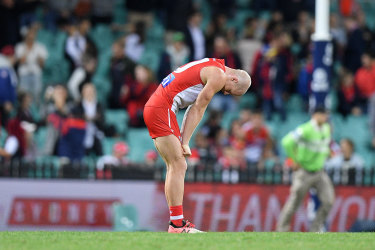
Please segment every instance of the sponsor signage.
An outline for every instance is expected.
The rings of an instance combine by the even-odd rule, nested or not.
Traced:
[[[28,198],[16,197],[13,201],[11,207],[11,211],[8,223],[9,226],[21,225],[34,226],[87,226],[112,227],[112,204],[120,200],[110,199],[58,199],[36,198],[26,197]]]
[[[289,194],[289,186],[279,185],[271,185],[239,184],[235,185],[217,184],[190,184],[185,185],[184,215],[193,221],[198,228],[209,231],[274,231],[281,210]],[[336,198],[335,203],[327,219],[327,229],[330,231],[347,231],[356,219],[366,219],[375,220],[375,193],[373,187],[364,187],[340,186],[335,188],[336,192]],[[292,222],[292,231],[307,231],[310,223],[307,211],[307,201],[298,210]]]

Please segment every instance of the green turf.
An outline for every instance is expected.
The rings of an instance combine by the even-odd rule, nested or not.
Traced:
[[[115,232],[46,232],[42,231],[32,232],[16,232],[0,232],[0,250],[11,249],[77,249],[81,250],[90,249],[176,249],[275,249],[320,249],[350,249],[354,250],[363,249],[375,249],[375,234],[371,233],[326,233],[322,234],[316,233],[255,233],[251,232],[241,233],[228,233],[186,234],[181,235],[162,233],[140,232],[135,233]]]

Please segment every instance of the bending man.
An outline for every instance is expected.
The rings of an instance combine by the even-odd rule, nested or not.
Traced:
[[[185,158],[191,155],[189,146],[189,142],[194,131],[203,116],[206,109],[212,98],[217,92],[221,91],[225,94],[230,94],[236,96],[240,96],[246,93],[251,84],[251,78],[245,71],[233,69],[225,66],[224,60],[211,58],[205,58],[198,61],[194,61],[180,67],[166,77],[162,82],[146,104],[144,110],[144,119],[157,150],[166,164],[167,170],[165,184],[165,193],[170,212],[170,223],[168,232],[173,233],[196,233],[201,231],[197,230],[193,224],[183,218],[183,207],[184,181],[187,164]],[[176,117],[178,110],[187,107],[182,124],[181,131],[178,125]]]

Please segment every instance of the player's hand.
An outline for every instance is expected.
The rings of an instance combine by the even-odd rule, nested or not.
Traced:
[[[191,152],[189,145],[185,145],[187,144],[183,145],[182,144],[182,148],[184,157],[190,157],[192,153]]]
[[[294,171],[296,171],[300,169],[302,167],[297,163],[293,163],[295,164],[291,165],[291,169]]]

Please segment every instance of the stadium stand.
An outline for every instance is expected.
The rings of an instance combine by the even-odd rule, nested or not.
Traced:
[[[95,72],[92,76],[88,76],[86,80],[95,84],[98,94],[98,100],[105,108],[105,125],[114,127],[115,132],[106,131],[101,142],[104,154],[110,154],[114,143],[120,141],[126,141],[130,148],[129,158],[133,162],[142,164],[146,151],[155,149],[147,131],[144,127],[129,127],[129,117],[125,106],[120,109],[107,109],[108,103],[108,97],[112,87],[111,68],[112,44],[117,41],[123,41],[125,36],[130,33],[127,20],[129,14],[124,0],[114,1],[112,22],[95,24],[90,30],[88,37],[94,43],[97,50]],[[218,34],[226,36],[235,50],[239,40],[252,39],[257,39],[262,42],[263,47],[275,33],[285,30],[292,34],[295,27],[289,27],[287,21],[279,21],[275,19],[275,10],[262,9],[257,13],[252,6],[258,1],[242,0],[235,0],[235,6],[236,14],[228,13],[223,13],[226,17],[225,23]],[[70,63],[65,54],[65,43],[68,36],[67,30],[74,29],[77,22],[80,18],[72,14],[69,20],[60,20],[59,26],[56,30],[48,29],[42,8],[49,9],[48,3],[35,9],[35,19],[39,24],[37,40],[47,48],[49,55],[43,69],[43,75],[44,91],[49,86],[60,84],[65,85],[71,75],[71,68]],[[339,50],[336,60],[332,82],[333,86],[330,96],[331,104],[331,111],[330,120],[333,126],[333,136],[335,141],[345,138],[351,138],[356,145],[356,150],[364,159],[366,168],[370,169],[375,166],[375,155],[368,123],[369,118],[364,108],[362,115],[352,114],[344,118],[337,111],[340,104],[336,94],[339,84],[339,76],[342,69],[344,55]],[[280,162],[284,162],[284,154],[279,144],[281,138],[293,129],[299,124],[308,120],[309,116],[306,110],[306,102],[295,90],[297,76],[302,64],[307,60],[305,56],[301,56],[305,46],[293,34],[291,38],[290,50],[294,61],[293,68],[294,79],[287,91],[285,106],[287,113],[287,119],[283,122],[278,114],[273,114],[271,120],[267,120],[266,124],[272,136]],[[160,10],[155,10],[154,19],[151,26],[146,29],[143,43],[144,51],[139,61],[134,63],[145,65],[156,74],[160,66],[160,56],[168,45],[168,35],[174,31],[167,30],[165,13]],[[36,165],[52,164],[55,169],[59,167],[60,161],[58,155],[43,155],[42,150],[47,138],[47,131],[45,117],[50,111],[45,107],[32,107],[34,119],[38,122],[38,128],[33,135],[38,154]],[[366,18],[362,28],[372,34],[374,39],[375,19],[375,4],[369,1],[358,0],[359,10],[353,10],[352,15],[360,21],[360,15],[364,14]],[[253,110],[261,107],[261,87],[254,76],[254,88],[237,102],[240,110],[246,108]],[[209,1],[203,0],[192,1],[203,17],[201,26],[204,31],[211,29],[214,11]],[[228,131],[233,121],[239,118],[239,112],[223,112],[220,124],[223,129]],[[244,32],[248,25],[247,21],[253,19],[258,23],[252,37],[244,37]],[[344,22],[346,17],[340,14],[340,7],[338,1],[331,1],[331,12],[342,16],[342,23],[340,28],[345,32]],[[83,164],[94,167],[97,156],[87,156],[82,159]],[[2,147],[7,137],[6,125],[2,124],[0,140]],[[207,114],[196,130],[197,133],[206,121]],[[183,110],[177,116],[180,123],[183,117]],[[307,22],[311,22],[311,9],[306,9],[310,14]],[[17,108],[13,108],[11,116],[16,115]],[[369,42],[370,49],[375,49],[374,43]],[[134,81],[134,72],[127,76]],[[191,147],[196,146],[193,138]],[[44,94],[39,99],[45,100]],[[120,94],[125,90],[121,88]],[[208,57],[211,51],[207,51]],[[250,67],[244,70],[250,71]],[[276,167],[271,165],[267,168]],[[124,78],[124,82],[129,80]]]

